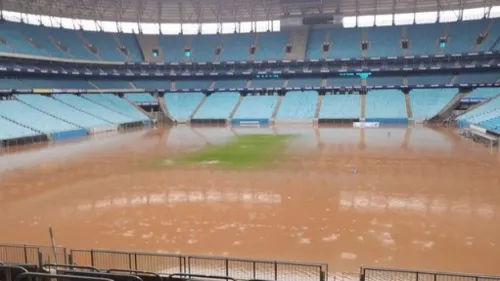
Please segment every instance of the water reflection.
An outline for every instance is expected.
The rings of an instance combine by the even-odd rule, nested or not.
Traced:
[[[140,195],[134,195],[109,199],[96,200],[91,202],[77,203],[75,208],[79,211],[83,211],[116,207],[118,208],[125,207],[131,207],[145,205],[166,205],[186,203],[229,203],[273,204],[278,204],[282,202],[282,195],[270,192],[255,192],[245,191],[241,192],[233,191],[170,191],[168,192],[156,193]]]
[[[339,205],[340,210],[352,210],[366,212],[382,213],[389,212],[402,212],[423,213],[436,215],[455,216],[471,216],[486,219],[490,219],[494,217],[495,213],[495,209],[491,204],[474,202],[467,198],[451,199],[443,197],[431,197],[423,195],[415,195],[411,196],[403,195],[388,195],[372,192],[361,192],[341,191]]]

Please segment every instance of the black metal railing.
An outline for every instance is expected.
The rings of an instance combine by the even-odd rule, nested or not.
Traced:
[[[178,277],[195,276],[214,276],[220,279],[231,280],[308,281],[320,281],[337,280],[337,275],[328,276],[328,265],[323,263],[308,263],[249,259],[207,256],[196,256],[162,253],[132,252],[94,249],[88,250],[67,250],[61,247],[54,248],[41,246],[0,244],[0,264],[3,271],[8,272],[10,276],[26,274],[18,266],[33,271],[52,268],[67,275],[73,275],[71,270],[78,270],[80,276],[99,277],[102,281],[111,279],[105,277],[115,277],[122,274],[123,280],[129,281],[130,276],[123,274],[132,274],[149,281],[156,281],[170,275]],[[500,281],[500,276],[492,276],[456,273],[369,267],[362,267],[359,274],[351,275],[347,277],[339,276],[338,280],[358,281]],[[57,257],[58,264],[51,263]],[[108,271],[96,271],[99,269]],[[29,274],[23,277],[29,278]],[[91,280],[83,278],[81,280]]]
[[[111,268],[127,270],[137,270],[153,272],[164,274],[184,273],[217,276],[230,276],[236,279],[248,280],[251,279],[282,281],[280,280],[322,281],[326,281],[328,269],[327,264],[257,260],[207,256],[189,256],[173,254],[134,252],[128,252],[108,250],[93,250],[70,250],[70,263],[74,264],[91,266],[99,268]]]
[[[361,281],[500,281],[500,276],[491,276],[470,274],[426,271],[412,270],[404,270],[387,268],[365,267],[361,269]]]

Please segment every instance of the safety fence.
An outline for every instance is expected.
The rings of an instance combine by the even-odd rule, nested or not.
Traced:
[[[275,280],[280,281],[282,280],[327,281],[328,264],[257,260],[222,257],[206,256],[193,256],[159,253],[128,252],[105,250],[70,250],[70,263],[92,266],[99,268],[110,268],[149,271],[166,274],[181,273],[220,276],[231,276],[232,278],[244,280],[254,279],[263,280]]]
[[[93,249],[69,250],[63,247],[54,248],[45,246],[0,244],[0,263],[31,265],[41,268],[45,265],[54,263],[93,267],[103,269],[142,271],[152,272],[162,275],[176,274],[180,276],[192,274],[229,277],[237,280],[312,281],[327,281],[331,280],[350,281],[483,281],[500,281],[500,276],[490,276],[470,274],[413,270],[406,270],[387,268],[362,267],[359,274],[340,275],[336,274],[328,275],[328,265],[323,263],[310,263],[262,260],[209,256],[201,256],[161,253],[133,252]]]
[[[361,268],[360,277],[361,275],[360,281],[500,281],[500,276],[491,276],[459,273],[441,272],[410,270],[406,270],[386,268]]]

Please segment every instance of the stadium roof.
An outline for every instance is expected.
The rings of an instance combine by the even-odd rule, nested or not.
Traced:
[[[0,10],[6,10],[24,13],[83,19],[91,19],[105,21],[116,21],[154,23],[199,23],[222,22],[257,21],[278,19],[285,15],[298,15],[320,13],[333,13],[338,11],[344,16],[424,12],[431,11],[457,10],[456,13],[463,9],[495,6],[500,5],[500,0],[0,0]]]

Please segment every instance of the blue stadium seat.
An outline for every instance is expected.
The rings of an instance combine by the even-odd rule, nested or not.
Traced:
[[[248,80],[244,79],[233,79],[229,80],[217,80],[215,83],[214,88],[246,88],[246,85]]]
[[[69,56],[79,59],[96,60],[99,58],[93,54],[85,47],[84,42],[80,38],[76,31],[67,29],[57,28],[46,28],[47,33],[51,36],[58,42],[62,43],[68,50]]]
[[[132,120],[136,122],[145,121],[149,120],[148,116],[147,116],[142,112],[137,109],[131,104],[115,95],[111,94],[84,94],[83,97],[93,102],[122,115],[128,117]],[[106,116],[102,117],[108,120]]]
[[[255,79],[251,81],[250,88],[279,88],[283,87],[284,81],[283,79]]]
[[[169,112],[172,117],[176,120],[181,121],[185,121],[189,119],[193,112],[203,99],[204,94],[200,92],[194,93],[166,93],[164,96],[165,102],[167,106]]]
[[[450,24],[450,27],[447,34],[448,40],[446,46],[443,50],[444,53],[463,53],[473,51],[476,44],[476,40],[481,33],[485,30],[489,23],[489,20],[474,20],[472,21],[461,21]]]
[[[327,79],[326,84],[328,86],[360,86],[361,84],[361,79],[358,77],[332,77]]]
[[[453,99],[458,92],[458,89],[415,89],[410,92],[410,102],[414,119],[420,121],[425,120],[429,120],[435,116]]]
[[[500,98],[497,97],[492,100],[473,109],[457,117],[458,123],[462,125],[471,124],[476,124],[487,121],[487,120],[496,118],[500,116]]]
[[[499,80],[500,78],[500,72],[485,72],[483,73],[475,73],[463,74],[459,74],[455,80],[456,85],[457,84],[466,83],[493,83]]]
[[[127,93],[123,95],[126,99],[136,104],[156,104],[158,103],[156,99],[149,93]]]
[[[330,36],[331,44],[330,51],[328,55],[329,58],[342,58],[357,57],[361,57],[362,53],[361,51],[362,33],[360,28],[335,28],[330,31]]]
[[[119,45],[117,44],[117,40],[112,36],[115,36],[111,33],[87,31],[75,31],[77,32],[81,32],[82,37],[85,39],[87,43],[92,45],[93,47],[97,49],[97,54],[101,60],[110,61],[125,61],[126,57],[121,52],[119,49]]]
[[[415,25],[411,25],[407,26],[407,34],[409,42],[408,55],[433,55],[438,53],[439,48],[438,44],[439,39],[442,35],[444,28],[445,24],[419,24]]]
[[[409,75],[408,78],[408,85],[422,85],[443,84],[447,84],[449,83],[451,79],[451,75],[447,74],[446,75],[434,74],[421,74],[419,75]]]
[[[57,94],[52,96],[57,99],[70,106],[85,112],[113,124],[123,124],[130,123],[136,121],[129,117],[116,112],[108,108],[86,99],[85,98],[70,94]]]
[[[208,96],[204,103],[199,109],[193,117],[193,119],[229,119],[230,115],[237,103],[240,97],[240,94],[236,92],[215,92]]]
[[[226,34],[222,36],[222,51],[220,55],[220,61],[245,61],[249,60],[249,50],[251,45],[255,43],[255,33],[250,33],[244,34]]]
[[[500,94],[500,89],[498,88],[477,88],[470,92],[466,97],[467,98],[482,98],[486,99],[491,98]]]
[[[177,80],[175,83],[176,89],[208,89],[210,86],[212,82],[213,81],[207,80]]]
[[[402,31],[401,27],[393,26],[389,27],[375,27],[366,29],[368,37],[369,45],[367,52],[367,56],[372,57],[403,56],[403,50],[401,47]]]
[[[1,117],[0,118],[0,140],[4,140],[20,138],[40,135],[40,133],[34,131],[28,128],[15,123]]]
[[[120,80],[93,80],[89,82],[96,86],[100,89],[128,89],[132,88],[128,81]]]
[[[367,85],[372,86],[380,86],[399,85],[403,85],[403,78],[399,76],[384,76],[380,77],[374,76],[376,77],[372,76],[366,79],[366,81]]]
[[[57,118],[44,113],[16,100],[5,100],[0,102],[0,115],[5,117],[18,123],[42,133],[49,134],[68,131],[73,131],[81,129],[81,128]]]
[[[406,108],[406,103],[404,95],[401,91],[397,90],[375,90],[369,92],[366,97],[365,113],[367,121],[373,121],[378,122],[378,120],[369,120],[372,119],[380,119],[381,122],[386,121],[390,122],[391,119],[395,120],[397,123],[401,123],[407,120],[408,116]]]
[[[289,78],[287,87],[320,87],[322,79],[320,78],[293,78],[295,79],[290,79]]]
[[[89,129],[92,128],[111,125],[109,124],[111,123],[101,119],[72,107],[53,98],[40,95],[16,95],[17,99],[29,105],[46,113],[50,113],[50,114],[80,127]]]
[[[327,31],[327,29],[313,29],[309,31],[309,39],[307,45],[306,58],[311,59],[322,59],[323,57],[322,47],[325,42],[325,34]]]
[[[27,88],[31,88],[54,89],[93,89],[94,87],[84,80],[72,79],[60,79],[54,80],[56,79],[33,78],[22,78],[22,82],[28,86]]]
[[[136,88],[145,89],[165,89],[170,90],[171,88],[171,81],[169,80],[139,80],[141,79],[132,81]]]
[[[306,91],[302,92],[298,91],[290,91],[284,96],[277,114],[276,116],[276,120],[299,119],[310,119],[314,118],[318,101],[318,93],[315,91]]]
[[[163,56],[165,61],[174,61],[172,62],[181,61],[189,61],[189,58],[185,57],[184,52],[185,48],[188,47],[185,40],[185,37],[181,35],[159,35],[158,42],[163,51]]]
[[[265,33],[257,33],[258,38],[258,42],[257,46],[256,51],[253,58],[255,60],[277,60],[284,59],[286,45],[289,39],[289,32],[267,32]]]
[[[29,86],[24,83],[20,80],[16,79],[2,78],[4,79],[0,79],[0,89],[26,89],[30,88]]]
[[[319,119],[359,119],[361,116],[361,96],[358,94],[345,95],[341,95],[327,94],[323,98],[319,114]]]
[[[266,96],[256,95],[254,96],[248,95],[243,98],[233,118],[234,119],[270,119],[278,102],[278,96]]]
[[[117,33],[116,35],[119,41],[128,52],[128,61],[138,62],[143,61],[143,55],[135,34],[131,34]]]

